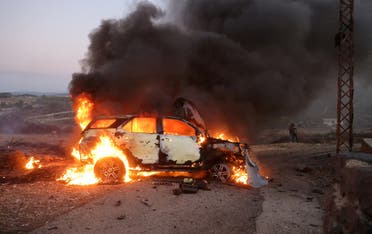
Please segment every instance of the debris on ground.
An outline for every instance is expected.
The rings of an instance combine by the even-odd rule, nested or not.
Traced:
[[[209,192],[210,188],[208,186],[208,181],[206,180],[198,180],[196,183],[199,189],[206,190],[208,190]]]
[[[173,182],[167,181],[155,181],[151,183],[154,185],[160,185],[173,186]],[[157,186],[152,186],[155,187]]]
[[[173,194],[177,196],[182,194],[182,190],[180,188],[176,188],[172,190]]]
[[[196,180],[192,178],[184,178],[182,182],[179,185],[180,190],[181,188],[182,193],[196,193],[198,191],[199,187],[196,183]]]
[[[198,185],[194,184],[181,183],[180,185],[179,185],[182,192],[185,193],[195,193],[197,192],[199,188]]]
[[[298,164],[295,170],[298,172],[307,173],[309,173],[313,171],[313,169],[308,166],[307,166],[303,164]]]
[[[121,215],[117,217],[117,220],[122,220],[126,218],[126,216],[125,215]]]
[[[141,203],[148,207],[151,207],[151,205],[149,204],[147,199],[143,199],[142,201],[141,199]]]
[[[122,202],[121,204],[121,200],[119,200],[115,203],[114,207],[115,206],[118,207],[116,206],[121,206]]]
[[[206,190],[210,190],[210,188],[208,186],[208,181],[206,180],[196,180],[192,178],[184,178],[184,180],[179,184],[179,188],[175,190],[173,190],[173,192],[175,195],[179,195],[181,191],[181,193],[196,193],[199,189]]]

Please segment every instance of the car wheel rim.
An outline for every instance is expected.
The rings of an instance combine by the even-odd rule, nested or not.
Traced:
[[[119,178],[119,173],[120,169],[116,164],[111,162],[112,163],[105,163],[105,165],[103,165],[101,169],[102,173],[103,174],[105,178],[105,182],[110,182],[117,181]]]
[[[220,163],[221,164],[217,164],[212,167],[212,177],[222,182],[223,183],[227,182],[230,176],[230,170],[228,166],[228,165]]]

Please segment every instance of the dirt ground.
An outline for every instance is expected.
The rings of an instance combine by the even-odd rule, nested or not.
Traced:
[[[188,233],[195,232],[218,233],[322,233],[322,217],[324,213],[324,200],[332,182],[332,169],[328,164],[331,157],[326,153],[335,151],[332,144],[283,143],[252,146],[255,159],[259,164],[264,175],[274,178],[269,185],[259,189],[245,188],[210,182],[210,191],[201,190],[196,194],[173,195],[172,190],[178,184],[166,185],[159,185],[152,179],[117,185],[75,186],[69,186],[55,180],[70,162],[62,149],[54,158],[52,154],[56,147],[67,148],[69,136],[56,135],[19,135],[1,135],[0,140],[1,148],[14,148],[25,152],[26,156],[37,155],[48,166],[32,171],[0,171],[0,232],[9,233],[33,232],[38,233],[81,233],[88,232],[101,233],[106,232],[151,233]]]
[[[334,145],[318,144],[296,144],[291,144],[263,145],[256,147],[257,157],[265,174],[269,175],[275,180],[267,186],[260,189],[260,192],[264,199],[262,206],[262,212],[256,220],[256,233],[322,233],[322,221],[326,205],[326,195],[331,192],[331,184],[333,184],[334,176],[333,166],[330,164],[331,160],[331,156],[327,152],[334,152]],[[276,148],[275,153],[272,151]]]

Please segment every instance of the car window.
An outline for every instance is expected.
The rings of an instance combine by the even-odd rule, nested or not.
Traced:
[[[90,127],[91,128],[108,128],[117,120],[115,119],[99,119],[95,121]]]
[[[194,136],[196,135],[195,130],[194,128],[182,121],[174,119],[163,119],[163,128],[164,134],[180,135],[189,136]]]
[[[123,128],[125,131],[137,133],[156,133],[156,118],[152,117],[135,117],[126,124]]]

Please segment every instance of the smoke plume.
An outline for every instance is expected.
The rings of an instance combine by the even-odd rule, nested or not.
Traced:
[[[171,1],[167,10],[163,11],[150,3],[140,2],[135,11],[122,19],[105,20],[89,36],[91,41],[86,57],[83,61],[83,72],[74,74],[70,86],[70,92],[73,98],[83,92],[89,93],[97,104],[95,112],[99,114],[148,113],[168,114],[175,99],[181,97],[189,99],[197,105],[209,129],[224,129],[239,135],[247,135],[260,126],[266,121],[295,114],[306,108],[328,84],[336,82],[336,49],[334,45],[334,36],[338,28],[338,0],[304,0],[290,1],[262,0],[187,0],[185,1]],[[356,61],[364,62],[370,53],[368,45],[371,38],[371,30],[368,26],[368,20],[372,21],[372,17],[365,11],[356,17]],[[364,1],[355,8],[372,10],[372,4]]]

